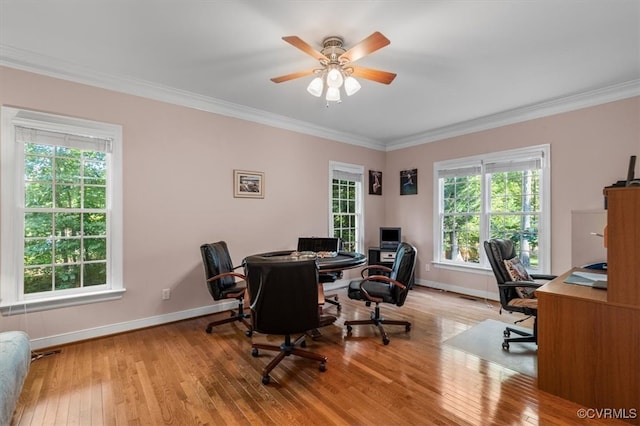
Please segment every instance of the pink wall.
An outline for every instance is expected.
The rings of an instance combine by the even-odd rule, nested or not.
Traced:
[[[419,168],[418,196],[400,196],[398,191],[387,191],[385,223],[403,226],[403,236],[416,245],[419,252],[418,276],[421,280],[464,287],[480,292],[496,293],[495,280],[491,274],[463,273],[430,265],[430,272],[426,272],[426,266],[433,257],[433,162],[540,144],[551,144],[551,196],[552,248],[551,259],[552,273],[560,274],[576,264],[571,266],[571,210],[603,209],[602,188],[625,178],[630,155],[640,155],[640,97],[628,99],[448,139],[387,153],[386,165],[387,175],[396,179],[390,186],[399,187],[398,170]]]
[[[226,240],[236,264],[249,254],[295,248],[298,236],[327,236],[328,178],[329,160],[363,165],[366,169],[382,170],[385,153],[160,102],[0,67],[0,104],[122,125],[124,161],[124,278],[127,291],[122,300],[0,318],[0,330],[19,329],[27,331],[33,339],[106,326],[211,305],[213,301],[206,290],[199,248],[203,242]],[[255,170],[265,172],[265,199],[241,199],[233,197],[233,169]],[[385,213],[382,197],[366,196],[365,203],[369,235],[374,235]],[[160,300],[162,288],[172,288],[172,298],[167,301]]]
[[[204,284],[199,245],[204,242],[226,239],[236,263],[249,254],[272,250],[294,248],[298,235],[327,235],[328,164],[331,160],[364,165],[365,170],[383,170],[384,196],[365,196],[366,246],[377,245],[379,225],[403,226],[403,237],[419,248],[418,279],[449,284],[495,293],[493,277],[486,273],[468,274],[432,267],[429,273],[424,268],[432,258],[432,163],[436,161],[543,143],[551,143],[552,181],[552,271],[561,272],[570,266],[570,210],[602,208],[602,187],[624,177],[629,155],[640,153],[640,97],[400,150],[385,153],[227,117],[11,69],[0,67],[0,104],[123,125],[124,163],[124,276],[127,292],[122,300],[0,318],[0,330],[18,329],[27,331],[33,339],[71,334],[212,305]],[[232,193],[232,169],[265,171],[266,195],[264,199],[235,199]],[[419,195],[399,196],[399,170],[419,168]],[[172,288],[171,300],[161,301],[162,288]]]

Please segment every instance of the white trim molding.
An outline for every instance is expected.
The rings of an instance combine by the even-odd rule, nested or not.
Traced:
[[[209,306],[201,307],[144,318],[87,329],[61,334],[32,339],[31,344],[33,350],[45,348],[50,348],[75,342],[122,333],[148,327],[156,326],[173,322],[218,313],[237,308],[237,303],[234,299],[233,301],[223,302]]]
[[[378,140],[338,131],[306,122],[182,90],[121,76],[111,75],[44,55],[0,44],[0,65],[61,79],[195,109],[241,119],[291,131],[382,151],[391,151],[432,142],[444,139],[579,109],[640,95],[640,78],[604,87],[501,112],[419,133],[405,138],[394,140]]]

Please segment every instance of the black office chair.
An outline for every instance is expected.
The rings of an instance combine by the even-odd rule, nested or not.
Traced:
[[[516,324],[534,316],[533,332],[526,332],[507,326],[503,333],[504,337],[502,348],[508,351],[511,343],[518,342],[530,342],[537,343],[537,300],[535,296],[535,289],[545,284],[534,280],[543,280],[548,281],[557,277],[553,275],[528,273],[519,261],[513,242],[508,239],[492,239],[484,242],[484,249],[497,281],[501,306],[500,313],[504,310],[511,312],[518,312],[528,316],[515,322]],[[510,337],[512,332],[519,337]]]
[[[298,239],[297,252],[309,251],[316,252],[334,252],[338,253],[343,250],[343,243],[340,238],[324,237],[301,237]],[[333,271],[329,272],[321,272],[319,275],[319,280],[325,290],[324,301],[337,307],[338,312],[341,310],[341,304],[337,293],[329,293],[339,288],[332,284],[342,277],[342,271]]]
[[[225,240],[207,244],[202,244],[200,247],[208,290],[214,300],[218,300],[236,299],[238,302],[237,310],[230,310],[231,316],[225,319],[214,321],[208,324],[206,332],[211,333],[214,326],[238,321],[244,324],[248,329],[245,334],[250,337],[252,333],[252,327],[247,318],[250,316],[244,312],[244,298],[246,291],[246,284],[244,280],[244,275],[232,271],[242,266],[234,267]],[[240,278],[241,282],[235,279]]]
[[[270,372],[287,356],[294,355],[320,362],[319,368],[322,373],[326,370],[326,356],[298,348],[306,347],[305,332],[329,323],[322,320],[318,303],[319,286],[317,265],[314,256],[275,256],[271,257],[251,256],[244,260],[250,300],[251,315],[254,331],[261,333],[284,336],[284,341],[280,346],[253,342],[252,356],[257,357],[260,349],[278,352],[277,356],[262,370],[262,384],[270,383]],[[293,334],[302,334],[293,341]]]
[[[395,325],[404,325],[407,332],[411,329],[410,321],[384,319],[380,314],[380,303],[388,303],[403,306],[412,284],[412,278],[414,273],[417,256],[416,248],[405,242],[401,242],[397,249],[394,262],[391,268],[381,265],[373,265],[362,269],[362,280],[351,281],[348,290],[348,298],[358,300],[364,300],[368,306],[375,302],[375,309],[371,313],[369,320],[359,320],[345,321],[347,333],[351,333],[353,325],[371,324],[377,326],[381,334],[383,345],[389,344],[389,338],[383,326],[384,324]]]

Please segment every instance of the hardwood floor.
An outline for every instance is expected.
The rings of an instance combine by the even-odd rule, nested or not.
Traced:
[[[32,363],[12,424],[19,425],[260,425],[264,424],[287,425],[423,425],[600,424],[597,420],[583,420],[578,417],[578,405],[539,391],[535,379],[449,347],[441,342],[488,318],[509,322],[521,318],[514,314],[499,315],[497,304],[421,287],[412,290],[404,307],[382,306],[383,315],[412,320],[412,330],[406,334],[403,327],[388,327],[391,343],[383,346],[378,331],[372,326],[357,326],[348,338],[342,325],[345,319],[368,318],[370,309],[340,293],[343,307],[336,323],[322,329],[323,336],[315,341],[307,338],[307,348],[328,356],[327,372],[319,372],[317,362],[290,356],[272,371],[272,382],[266,386],[261,383],[261,371],[274,354],[264,351],[257,359],[251,356],[250,340],[239,323],[221,325],[208,335],[204,330],[212,316],[198,318],[64,346],[59,354],[41,358]],[[336,307],[327,305],[327,312],[336,313]]]

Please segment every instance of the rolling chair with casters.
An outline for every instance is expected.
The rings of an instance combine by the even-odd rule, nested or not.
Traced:
[[[515,322],[517,324],[531,317],[535,318],[532,332],[525,332],[512,327],[506,327],[503,333],[504,339],[502,345],[502,350],[509,351],[510,343],[523,342],[530,342],[537,343],[537,306],[538,302],[535,296],[535,290],[545,284],[534,280],[543,280],[548,281],[557,277],[553,275],[541,274],[530,274],[520,262],[516,254],[515,247],[512,241],[507,239],[492,239],[484,242],[484,248],[497,282],[501,306],[500,313],[504,310],[511,312],[518,312],[527,316]],[[513,332],[518,337],[510,337]]]
[[[343,243],[340,238],[324,237],[301,237],[298,239],[297,252],[309,251],[316,252],[334,252],[338,253],[343,250]],[[335,306],[341,312],[341,304],[337,293],[329,293],[340,288],[332,284],[342,277],[342,271],[334,271],[330,272],[319,272],[319,280],[325,290],[324,301]]]
[[[319,291],[318,271],[315,256],[280,256],[274,257],[250,256],[244,260],[248,289],[251,302],[250,306],[253,330],[258,333],[284,336],[284,342],[279,345],[253,342],[252,347],[252,356],[257,357],[260,350],[277,351],[278,355],[262,370],[262,383],[267,384],[271,381],[270,372],[286,357],[292,355],[319,361],[319,370],[323,373],[326,369],[326,356],[302,349],[306,347],[306,332],[329,323],[326,316],[322,319],[318,303]],[[300,334],[299,338],[292,338],[294,334]]]
[[[336,290],[341,287],[334,288],[332,284],[342,277],[342,272],[327,272],[319,274],[319,281],[328,292]],[[329,293],[325,295],[324,302],[336,306],[337,311],[341,311],[342,306],[339,300],[339,297],[337,293]]]
[[[251,317],[254,332],[266,334],[284,335],[284,341],[280,346],[253,342],[251,354],[257,358],[260,349],[279,352],[276,356],[262,371],[262,383],[266,385],[271,381],[270,372],[287,356],[293,355],[321,362],[319,368],[321,372],[326,371],[327,357],[301,348],[306,348],[306,332],[335,321],[335,317],[320,314],[318,299],[319,287],[317,266],[315,256],[301,256],[250,256],[243,260],[251,304]],[[300,337],[293,339],[293,334],[300,334]]]
[[[408,243],[403,242],[398,246],[394,262],[391,268],[381,265],[373,265],[362,269],[362,280],[351,281],[348,291],[348,298],[356,300],[363,300],[369,307],[373,302],[375,306],[368,320],[353,320],[344,322],[349,335],[354,325],[368,324],[377,326],[381,334],[383,345],[389,345],[389,336],[382,325],[404,325],[407,332],[411,330],[411,322],[402,320],[389,320],[381,317],[379,303],[387,303],[402,306],[411,287],[417,256],[417,249]]]
[[[252,327],[248,320],[250,314],[244,313],[244,299],[246,292],[246,284],[244,275],[232,271],[242,266],[233,267],[231,259],[226,242],[221,241],[213,243],[203,244],[200,247],[205,273],[207,287],[213,299],[217,301],[221,300],[236,299],[238,302],[237,310],[231,310],[229,318],[210,322],[206,328],[206,332],[210,334],[214,326],[239,321],[247,327],[246,335],[250,337],[252,334]],[[235,279],[240,277],[241,281]]]

